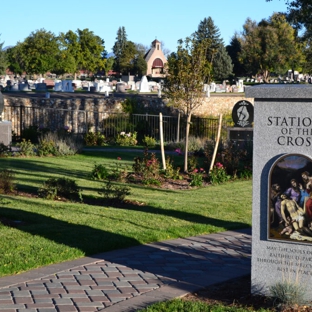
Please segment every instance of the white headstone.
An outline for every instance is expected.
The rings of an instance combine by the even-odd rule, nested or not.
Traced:
[[[147,77],[144,75],[141,80],[139,90],[140,93],[146,92],[150,92],[150,90],[148,82]]]

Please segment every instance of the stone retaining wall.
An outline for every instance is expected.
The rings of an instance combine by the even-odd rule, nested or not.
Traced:
[[[32,98],[25,96],[25,98],[11,96],[4,98],[4,111],[6,111],[6,107],[11,106],[40,107],[78,110],[114,113],[122,112],[121,102],[126,98],[116,96],[108,98],[101,97],[91,98],[86,97],[60,98],[51,98],[47,99],[38,97]],[[238,101],[245,100],[254,103],[254,98],[245,98],[244,94],[240,95],[229,95],[231,94],[218,95],[212,94],[210,98],[206,98],[204,104],[193,114],[200,117],[217,116],[221,113],[226,114],[231,113],[233,107]],[[142,96],[141,98],[143,102],[147,112],[154,111],[159,111],[165,114],[170,114],[170,109],[167,108],[165,103],[166,102],[156,96],[152,96],[146,97]]]

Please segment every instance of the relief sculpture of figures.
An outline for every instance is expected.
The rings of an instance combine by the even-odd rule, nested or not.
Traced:
[[[268,239],[303,241],[306,242],[312,242],[312,178],[309,173],[312,172],[312,162],[310,158],[306,156],[297,154],[289,154],[279,158],[274,164],[271,169],[269,179],[270,188],[268,202]]]

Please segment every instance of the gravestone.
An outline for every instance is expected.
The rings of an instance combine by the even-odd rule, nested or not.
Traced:
[[[150,92],[150,89],[147,78],[146,76],[143,76],[140,83],[139,88],[139,93],[148,92]]]
[[[47,88],[45,83],[36,83],[35,86],[36,91],[42,91],[46,92]]]
[[[312,173],[312,87],[308,85],[259,85],[246,88],[245,93],[247,98],[254,98],[254,126],[253,149],[253,193],[252,216],[252,293],[258,293],[269,294],[269,287],[274,285],[278,282],[288,281],[294,284],[298,282],[300,286],[305,286],[305,298],[312,298],[312,289],[310,285],[312,274],[312,218],[311,199]],[[303,186],[301,191],[299,185]]]
[[[2,143],[6,146],[7,146],[11,145],[12,141],[12,123],[8,121],[3,121],[1,117],[4,109],[4,98],[1,92],[0,93],[0,143]]]
[[[234,122],[234,127],[229,128],[227,129],[228,133],[228,140],[234,142],[238,146],[243,148],[253,140],[253,130],[252,126],[254,119],[254,108],[251,102],[244,100],[242,100],[237,102],[234,106],[232,110],[232,118]]]

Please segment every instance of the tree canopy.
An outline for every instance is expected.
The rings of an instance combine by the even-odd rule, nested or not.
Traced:
[[[18,42],[16,46],[12,50],[11,59],[13,58],[16,64],[16,68],[25,71],[29,74],[43,74],[54,69],[56,62],[56,57],[58,53],[59,49],[57,39],[53,33],[45,30],[46,29],[41,29],[31,33],[23,42]]]
[[[312,21],[311,17],[312,15],[312,8],[311,1],[309,0],[285,0],[286,5],[287,3],[288,10],[286,16],[287,16],[287,20],[298,30],[304,30],[303,37],[303,39],[307,39],[311,37],[312,35]],[[265,0],[269,2],[273,0]]]
[[[241,50],[238,54],[239,61],[243,64],[246,71],[249,75],[261,74],[267,83],[271,73],[282,74],[288,70],[300,67],[304,61],[303,52],[303,48],[296,37],[296,33],[292,26],[287,22],[285,16],[279,13],[275,13],[267,20],[264,19],[257,24],[256,22],[248,18],[243,27],[243,32],[240,38]]]

